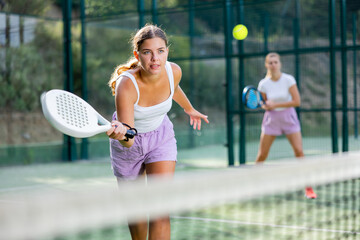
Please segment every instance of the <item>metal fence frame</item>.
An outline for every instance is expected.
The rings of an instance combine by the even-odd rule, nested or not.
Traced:
[[[336,0],[329,0],[329,39],[330,45],[326,47],[308,48],[300,48],[298,31],[300,27],[299,24],[299,6],[300,0],[296,0],[296,16],[293,20],[293,24],[294,46],[292,50],[278,51],[280,55],[286,55],[291,54],[295,56],[295,77],[298,81],[297,84],[301,85],[300,70],[299,71],[300,60],[299,55],[308,53],[327,52],[330,54],[331,98],[331,109],[306,109],[299,107],[297,110],[300,116],[302,112],[310,112],[331,111],[332,151],[334,153],[339,152],[338,142],[337,121],[336,112],[342,111],[342,152],[348,151],[349,132],[348,121],[348,111],[354,112],[355,130],[356,138],[358,134],[357,115],[358,108],[356,102],[354,108],[348,108],[347,70],[346,66],[347,64],[346,54],[350,51],[354,51],[354,83],[356,83],[356,52],[360,50],[360,45],[356,45],[356,27],[357,13],[353,12],[353,46],[347,46],[346,41],[346,29],[347,23],[346,0],[340,0],[341,21],[337,24],[335,14],[336,4]],[[224,0],[225,32],[224,31],[225,41],[226,77],[226,92],[227,130],[228,164],[231,166],[235,164],[234,153],[234,134],[233,117],[238,115],[240,117],[239,148],[239,164],[246,164],[245,139],[246,117],[249,112],[240,104],[241,108],[238,112],[233,109],[234,101],[231,91],[233,82],[231,60],[235,58],[239,60],[239,74],[240,89],[244,88],[244,59],[266,55],[268,52],[267,40],[268,36],[268,25],[265,23],[264,40],[264,52],[256,53],[255,54],[243,53],[243,45],[242,41],[238,41],[238,54],[233,54],[232,39],[232,8],[237,8],[237,23],[243,23],[244,0],[238,0],[235,5],[233,0]],[[64,0],[64,38],[65,67],[64,71],[66,76],[65,89],[71,91],[72,82],[71,67],[71,36],[68,27],[71,22],[71,0]],[[343,104],[341,108],[336,108],[336,89],[335,54],[341,52],[342,80]],[[82,63],[84,76],[86,76],[86,44],[85,5],[84,0],[81,0],[82,46]],[[194,15],[194,0],[189,0],[188,10],[189,12],[190,40],[193,35]],[[144,0],[138,0],[139,27],[142,27],[145,23],[144,13],[145,15]],[[73,159],[75,149],[73,139],[69,137],[65,137],[64,141],[67,145],[68,154],[67,155],[68,159]],[[151,14],[153,22],[157,24],[157,0],[152,0]],[[335,38],[336,30],[335,25],[340,23],[341,29],[341,45],[336,45]],[[84,138],[82,146],[82,157],[87,158],[87,140]],[[86,98],[87,94],[86,84],[84,84],[83,93],[83,97]],[[197,59],[192,54],[188,60],[192,60]],[[357,96],[356,87],[353,94]],[[82,79],[85,83],[87,79]]]

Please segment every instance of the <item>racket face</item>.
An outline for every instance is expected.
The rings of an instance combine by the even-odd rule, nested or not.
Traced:
[[[244,89],[243,96],[244,96],[243,100],[246,106],[251,109],[255,109],[261,107],[262,98],[260,93],[256,88],[252,87],[248,87]]]
[[[104,132],[105,130],[99,128],[99,114],[85,101],[79,97],[69,92],[55,89],[45,93],[41,98],[43,109],[44,114],[48,121],[56,128],[66,134],[71,136],[78,137],[87,137],[92,136],[100,132]],[[105,120],[102,124],[108,125],[108,130],[110,127],[110,123]]]

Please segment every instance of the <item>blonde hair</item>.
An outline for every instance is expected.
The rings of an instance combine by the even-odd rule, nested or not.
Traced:
[[[281,62],[280,59],[280,55],[278,53],[274,52],[271,52],[267,54],[265,58],[265,65],[266,63],[269,59],[269,58],[273,57],[277,57],[279,60],[279,62]],[[268,69],[265,77],[271,77],[271,74],[269,70]]]
[[[133,51],[138,51],[145,40],[155,38],[157,37],[163,39],[167,47],[168,43],[167,37],[164,31],[159,27],[155,25],[150,24],[146,24],[144,27],[137,31],[137,33],[133,36],[131,40],[133,48]],[[132,57],[126,62],[128,63],[122,64],[117,66],[112,74],[110,79],[108,82],[108,84],[112,91],[112,94],[115,95],[115,93],[116,81],[121,74],[122,73],[131,69],[134,69],[139,66],[139,63],[137,59],[133,57]]]

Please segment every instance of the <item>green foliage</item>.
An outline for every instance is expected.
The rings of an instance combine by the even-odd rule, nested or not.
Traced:
[[[110,89],[107,85],[111,75],[116,67],[118,65],[126,62],[133,52],[129,41],[132,31],[128,29],[112,29],[93,27],[89,26],[87,33],[87,74],[89,93],[89,102],[97,109],[101,109],[103,113],[109,114],[114,111],[114,103]]]
[[[188,58],[190,55],[190,46],[189,37],[181,36],[170,36],[169,39],[170,46],[169,47],[169,59],[176,57],[177,58]]]
[[[5,4],[5,11],[6,11],[19,14],[32,15],[42,15],[51,5],[52,1],[50,0],[4,0]]]
[[[4,69],[5,74],[0,76],[0,90],[1,96],[0,105],[0,109],[7,109],[13,111],[31,111],[39,107],[39,97],[42,91],[52,88],[61,88],[62,72],[62,58],[58,51],[62,49],[61,38],[61,34],[56,34],[55,29],[61,29],[61,25],[53,24],[49,24],[39,21],[34,31],[34,37],[33,41],[16,47],[7,48],[5,53],[7,63]]]
[[[8,53],[10,57],[11,68],[10,70],[10,81],[5,81],[5,77],[1,77],[0,82],[1,95],[0,108],[6,107],[5,104],[11,104],[13,110],[18,111],[30,111],[39,106],[39,96],[44,89],[48,89],[56,85],[51,81],[51,77],[47,77],[53,73],[50,69],[46,68],[47,64],[46,59],[40,54],[35,46],[31,45],[25,45],[21,47],[9,49]]]
[[[136,11],[137,9],[137,1],[118,0],[114,1],[114,0],[110,1],[106,0],[98,1],[100,0],[86,0],[86,12],[87,16],[92,17],[99,16],[104,17],[119,14],[120,12],[131,11]]]

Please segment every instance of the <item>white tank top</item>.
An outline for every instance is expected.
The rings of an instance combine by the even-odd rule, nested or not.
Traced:
[[[164,101],[156,105],[145,107],[139,106],[138,104],[140,97],[140,92],[135,78],[132,74],[127,71],[122,73],[118,78],[116,82],[116,88],[120,82],[120,76],[125,76],[131,79],[136,89],[138,97],[136,102],[134,105],[134,127],[137,129],[138,133],[144,133],[152,131],[158,128],[161,124],[165,116],[170,110],[172,106],[172,100],[174,92],[174,78],[170,62],[166,62],[165,67],[170,85],[170,96]]]

